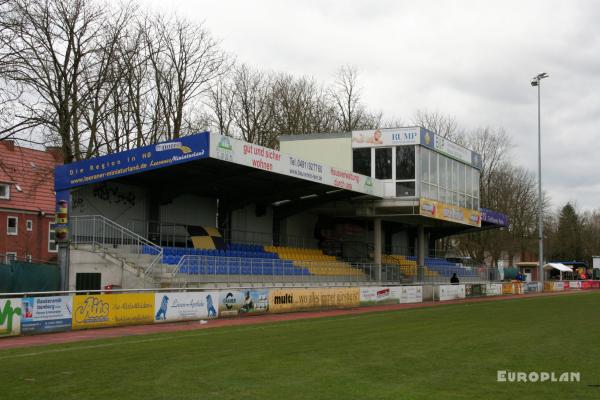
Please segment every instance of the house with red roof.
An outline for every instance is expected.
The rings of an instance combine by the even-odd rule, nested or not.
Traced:
[[[55,215],[54,166],[62,164],[62,156],[60,149],[54,148],[39,150],[17,146],[12,140],[2,140],[0,144],[0,257],[22,261],[45,262],[55,262],[57,258],[57,246],[54,239],[54,231],[52,227]]]

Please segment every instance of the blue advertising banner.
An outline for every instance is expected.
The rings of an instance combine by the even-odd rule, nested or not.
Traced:
[[[22,298],[21,333],[34,333],[53,332],[70,330],[72,323],[72,296],[55,296],[49,297]]]
[[[482,222],[484,222],[505,227],[507,227],[509,222],[508,220],[508,216],[502,213],[495,211],[483,208],[481,208],[481,218]]]
[[[123,176],[139,173],[209,157],[209,132],[204,132],[197,134],[183,137],[173,140],[130,150],[63,165],[55,168],[55,191],[59,191],[75,187],[108,180]]]

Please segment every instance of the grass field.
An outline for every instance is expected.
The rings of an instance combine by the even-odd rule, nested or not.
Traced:
[[[354,399],[600,399],[600,293],[589,293],[454,305],[318,319],[142,336],[0,351],[0,399]],[[578,371],[582,374],[580,383],[497,383],[497,370],[552,372]]]

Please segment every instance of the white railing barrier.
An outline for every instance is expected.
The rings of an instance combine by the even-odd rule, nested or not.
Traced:
[[[70,218],[70,231],[71,243],[76,245],[85,244],[89,244],[93,246],[97,246],[110,253],[123,253],[137,256],[146,254],[154,256],[148,265],[140,265],[143,269],[143,273],[147,276],[153,272],[154,268],[162,263],[163,249],[149,240],[101,215],[85,215],[83,216],[74,216]]]

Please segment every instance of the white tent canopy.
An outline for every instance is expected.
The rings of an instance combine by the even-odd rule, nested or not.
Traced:
[[[572,268],[565,265],[561,263],[549,263],[543,266],[544,270],[548,270],[553,269],[559,270],[561,272],[573,272]]]

